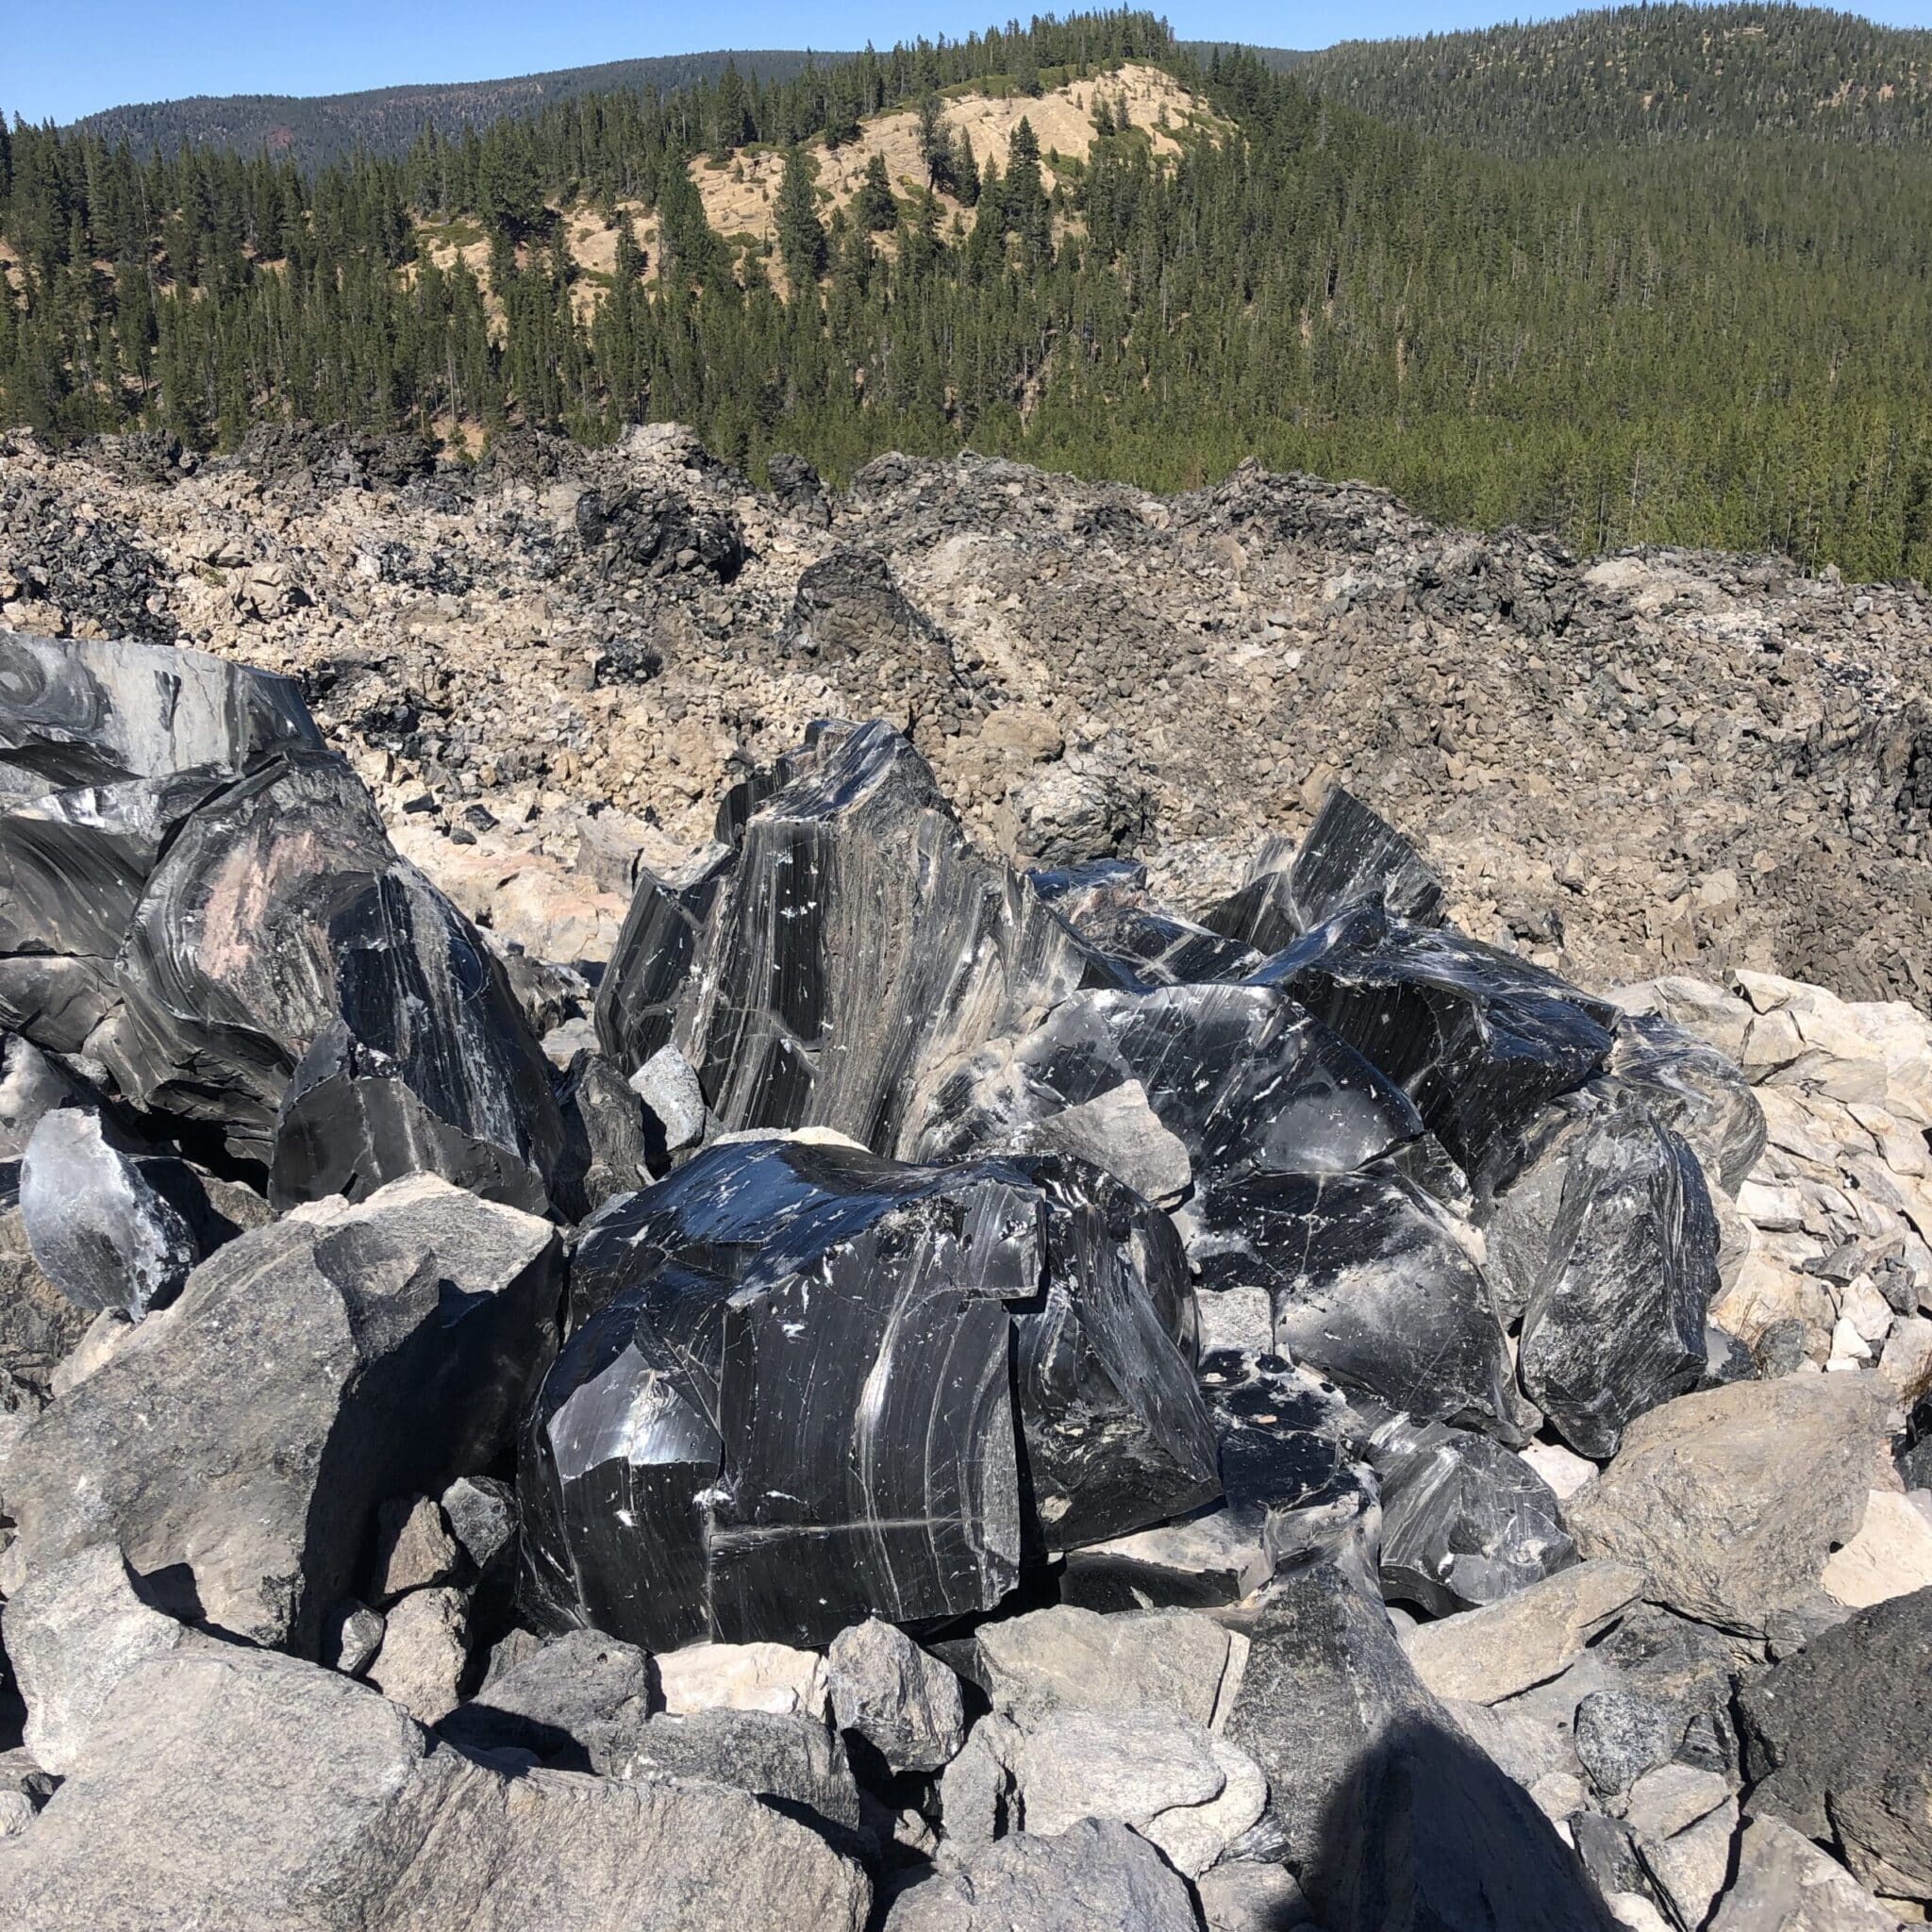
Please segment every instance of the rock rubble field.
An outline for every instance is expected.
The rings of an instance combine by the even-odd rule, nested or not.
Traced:
[[[1932,761],[1923,593],[1802,581],[1774,561],[1648,555],[1579,564],[1538,540],[1436,532],[1373,491],[1253,474],[1167,502],[990,462],[875,461],[840,499],[794,462],[761,493],[671,429],[596,454],[513,437],[472,471],[410,444],[275,430],[207,463],[152,440],[0,455],[0,1924],[74,1932],[884,1928],[884,1932],[1866,1932],[1932,1912]]]

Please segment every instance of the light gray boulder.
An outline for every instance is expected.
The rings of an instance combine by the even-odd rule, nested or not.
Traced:
[[[350,1679],[283,1656],[226,1648],[146,1661],[126,1674],[107,1701],[80,1760],[29,1832],[0,1841],[0,1923],[48,1932],[129,1932],[160,1924],[217,1926],[239,1932],[507,1932],[541,1924],[550,1932],[713,1932],[721,1926],[773,1932],[860,1932],[871,1903],[865,1874],[814,1833],[740,1790],[682,1779],[615,1780],[538,1769],[512,1778],[433,1741],[403,1709]]]
[[[1900,1921],[1862,1890],[1847,1872],[1808,1839],[1775,1817],[1760,1817],[1747,1824],[1740,1843],[1737,1874],[1711,1924],[1711,1932],[1900,1932]]]
[[[462,1591],[446,1586],[412,1591],[388,1607],[380,1647],[364,1673],[369,1683],[425,1725],[435,1724],[458,1707],[460,1685],[470,1658],[468,1600]]]
[[[99,1709],[122,1676],[140,1660],[206,1641],[142,1601],[119,1549],[102,1543],[56,1564],[35,1578],[7,1604],[0,1628],[27,1711],[24,1740],[39,1766],[61,1775],[74,1769]]]
[[[159,1603],[250,1641],[315,1654],[327,1611],[357,1590],[380,1501],[402,1493],[438,1493],[462,1470],[485,1467],[503,1447],[554,1349],[560,1242],[549,1224],[420,1174],[391,1184],[361,1203],[318,1202],[228,1244],[196,1271],[176,1305],[144,1321],[106,1364],[35,1417],[7,1460],[4,1499],[19,1533],[2,1566],[5,1588],[95,1542],[116,1542]]]
[[[920,1648],[897,1627],[873,1617],[838,1634],[827,1651],[827,1674],[835,1719],[841,1729],[862,1737],[893,1771],[939,1771],[958,1752],[967,1732],[959,1677],[945,1664]]]
[[[1884,1440],[1889,1393],[1874,1375],[1849,1373],[1740,1383],[1680,1397],[1638,1418],[1625,1429],[1620,1454],[1596,1480],[1573,1497],[1565,1514],[1582,1554],[1632,1563],[1649,1574],[1651,1596],[1692,1618],[1763,1638],[1779,1613],[1801,1610],[1820,1597],[1819,1580],[1832,1550],[1850,1541],[1862,1522],[1874,1466]]]

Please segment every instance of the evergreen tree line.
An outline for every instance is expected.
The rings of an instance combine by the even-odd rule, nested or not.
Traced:
[[[1373,120],[1241,54],[1196,70],[1146,15],[1050,21],[944,46],[902,48],[769,88],[721,80],[671,96],[584,96],[535,116],[304,175],[285,162],[194,150],[145,162],[92,139],[20,126],[0,139],[0,225],[20,285],[0,307],[0,418],[59,439],[151,425],[202,446],[232,445],[255,420],[289,418],[436,433],[528,425],[606,441],[638,420],[682,420],[755,474],[773,450],[799,450],[838,479],[884,448],[941,455],[965,446],[1166,490],[1207,482],[1244,458],[1385,483],[1441,518],[1551,526],[1582,549],[1652,541],[1778,549],[1865,577],[1932,576],[1932,161],[1910,147],[1843,148],[1786,136],[1550,157],[1531,167]],[[961,149],[944,118],[946,88],[1029,92],[1128,58],[1168,64],[1241,131],[1157,164],[1144,128],[1100,129],[1085,161],[1056,160],[1023,128],[1003,171]],[[899,104],[918,113],[924,179],[895,182],[874,168],[849,208],[826,209],[812,176],[836,125]],[[691,172],[754,142],[785,148],[774,245],[744,247],[709,230]],[[616,263],[588,304],[555,208],[591,207],[617,225]],[[490,240],[486,271],[437,267],[418,230],[465,222]],[[648,255],[627,204],[654,216]]]

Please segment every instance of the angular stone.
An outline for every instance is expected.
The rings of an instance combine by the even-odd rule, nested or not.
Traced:
[[[391,1932],[491,1932],[529,1921],[530,1902],[541,1901],[542,1923],[578,1932],[694,1932],[702,1925],[755,1926],[774,1932],[860,1932],[871,1896],[863,1873],[813,1832],[742,1792],[702,1781],[599,1779],[542,1770],[510,1777],[433,1742],[403,1710],[346,1678],[282,1656],[226,1647],[145,1662],[124,1677],[105,1707],[81,1761],[28,1833],[0,1842],[0,1923],[62,1932],[153,1925],[158,1899],[175,1923],[311,1932],[379,1924]]]
[[[554,1185],[558,1206],[574,1220],[581,1220],[612,1198],[649,1184],[651,1174],[643,1107],[614,1063],[596,1053],[581,1052],[574,1056],[557,1094],[562,1121],[562,1152]]]
[[[899,1895],[886,1920],[886,1932],[1012,1932],[1015,1927],[1053,1927],[1055,1932],[1198,1932],[1199,1921],[1187,1887],[1153,1846],[1123,1824],[1084,1818],[1055,1838],[1017,1832],[974,1853],[960,1869],[930,1879]]]
[[[1005,1757],[1015,1782],[1022,1827],[1051,1837],[1085,1817],[1111,1818],[1141,1827],[1173,1808],[1203,1807],[1221,1795],[1226,1781],[1206,1730],[1174,1714],[1149,1709],[1110,1713],[1074,1707],[1046,1707],[1014,1715]]]
[[[119,1310],[137,1318],[172,1299],[202,1256],[195,1229],[175,1197],[194,1185],[192,1172],[180,1160],[142,1159],[110,1138],[98,1112],[65,1107],[48,1113],[36,1128],[21,1163],[19,1201],[23,1228],[37,1261],[48,1279],[76,1307],[92,1311]]]
[[[1688,1146],[1640,1107],[1609,1112],[1581,1135],[1571,1153],[1538,1281],[1524,1314],[1518,1358],[1524,1388],[1576,1449],[1599,1458],[1615,1455],[1623,1426],[1637,1415],[1693,1388],[1706,1371],[1705,1315],[1718,1291],[1717,1229],[1702,1171]]]
[[[1553,1492],[1522,1459],[1483,1437],[1457,1432],[1434,1424],[1411,1424],[1399,1419],[1387,1424],[1371,1439],[1369,1453],[1382,1484],[1381,1582],[1386,1595],[1442,1615],[1495,1602],[1557,1573],[1576,1560],[1576,1548]]]
[[[708,1116],[702,1087],[693,1069],[674,1045],[659,1048],[631,1075],[628,1084],[658,1123],[667,1151],[676,1151],[696,1143],[703,1136]]]
[[[1737,1874],[1711,1924],[1713,1932],[1899,1932],[1899,1920],[1862,1890],[1844,1869],[1807,1838],[1774,1817],[1758,1817],[1747,1822],[1739,1847]]]
[[[142,1658],[170,1653],[186,1643],[206,1642],[139,1597],[119,1549],[102,1543],[49,1567],[7,1602],[3,1618],[6,1653],[28,1708],[24,1741],[42,1769],[64,1776],[80,1762],[87,1735],[116,1683]]]
[[[441,1738],[473,1753],[508,1749],[526,1750],[551,1767],[613,1774],[631,1757],[659,1695],[652,1660],[642,1650],[583,1629],[560,1637],[492,1675],[476,1696],[445,1715],[437,1727]]]
[[[710,1147],[666,1181],[605,1211],[584,1231],[572,1288],[579,1324],[547,1382],[524,1442],[525,1599],[546,1629],[579,1621],[658,1648],[706,1636],[823,1641],[871,1610],[898,1622],[991,1607],[1012,1586],[1028,1542],[1059,1549],[1185,1511],[1217,1494],[1212,1430],[1191,1376],[1192,1301],[1177,1242],[1161,1216],[1096,1171],[1043,1158],[923,1170],[804,1141],[757,1140]],[[1024,1434],[1028,1488],[1022,1490],[1016,1416]]]
[[[1185,1144],[1163,1125],[1149,1105],[1144,1088],[1131,1080],[1087,1102],[1055,1114],[1020,1137],[1017,1151],[1064,1155],[1101,1167],[1150,1201],[1170,1208],[1179,1203],[1192,1184],[1191,1166]]]
[[[1207,1730],[1220,1727],[1237,1693],[1248,1648],[1246,1639],[1192,1611],[1177,1609],[1097,1615],[1092,1611],[1062,1605],[983,1625],[976,1637],[980,1678],[997,1709],[1065,1705],[1108,1712],[1163,1711],[1178,1713]]]
[[[817,726],[805,747],[783,760],[774,791],[748,791],[734,850],[684,888],[644,876],[598,997],[598,1028],[608,1053],[633,1071],[672,1040],[696,1069],[710,1108],[728,1129],[828,1125],[882,1153],[908,1153],[932,1085],[989,1039],[1024,1032],[1081,982],[1091,956],[1026,882],[970,845],[921,758],[887,725]]]
[[[414,1591],[396,1601],[387,1609],[382,1645],[365,1673],[368,1682],[425,1725],[434,1724],[458,1707],[460,1684],[468,1663],[468,1601],[461,1591],[441,1587]]]
[[[702,1778],[754,1793],[784,1814],[815,1825],[856,1834],[861,1822],[860,1795],[842,1744],[817,1718],[806,1715],[719,1708],[687,1713],[656,1715],[639,1728],[627,1757],[608,1766],[614,1774],[628,1778]]]
[[[327,1621],[321,1649],[321,1660],[334,1670],[353,1677],[361,1676],[380,1650],[386,1624],[381,1613],[351,1598],[336,1607]]]
[[[862,1738],[892,1772],[937,1773],[958,1752],[967,1732],[960,1681],[950,1668],[914,1644],[901,1630],[874,1617],[839,1633],[828,1648],[826,1669],[835,1720],[841,1729]]]
[[[1246,1601],[1222,1613],[1222,1622],[1249,1638],[1250,1651],[1224,1734],[1257,1762],[1268,1782],[1267,1818],[1278,1854],[1299,1869],[1321,1857],[1329,1841],[1335,1807],[1355,1769],[1379,1737],[1403,1717],[1432,1714],[1436,1706],[1406,1660],[1383,1607],[1356,1591],[1332,1565],[1315,1564],[1275,1578]]]
[[[86,1310],[75,1306],[46,1277],[32,1255],[17,1203],[18,1163],[0,1163],[0,1388],[8,1380],[35,1397],[43,1396],[63,1359],[71,1355],[89,1330],[91,1319]]]
[[[20,1160],[44,1115],[59,1108],[92,1105],[92,1096],[61,1066],[16,1033],[0,1032],[0,1165]]]
[[[1932,1588],[1861,1610],[1744,1688],[1738,1700],[1746,1741],[1746,1768],[1757,1783],[1749,1801],[1753,1817],[1779,1816],[1813,1839],[1840,1845],[1854,1874],[1872,1890],[1911,1899],[1932,1899],[1932,1700],[1924,1694],[1932,1663]]]
[[[1195,1884],[1207,1932],[1288,1932],[1313,1923],[1314,1913],[1294,1877],[1280,1865],[1231,1860],[1203,1874]]]
[[[1624,1812],[1625,1823],[1636,1832],[1657,1840],[1670,1839],[1722,1807],[1732,1796],[1728,1783],[1721,1774],[1690,1765],[1674,1763],[1656,1767],[1641,1775],[1630,1788]]]
[[[1576,1704],[1574,1724],[1574,1749],[1595,1790],[1607,1796],[1620,1796],[1650,1772],[1668,1763],[1683,1740],[1687,1713],[1674,1703],[1629,1689],[1613,1688],[1591,1692]]]
[[[718,1708],[767,1711],[784,1715],[801,1711],[823,1723],[829,1717],[829,1690],[824,1661],[815,1653],[770,1641],[758,1641],[742,1643],[699,1643],[666,1654],[657,1660],[665,1709],[675,1713]]]
[[[1507,1342],[1482,1274],[1442,1207],[1402,1175],[1382,1165],[1348,1174],[1274,1174],[1215,1191],[1205,1205],[1191,1245],[1205,1303],[1213,1292],[1251,1285],[1264,1286],[1272,1297],[1274,1348],[1317,1367],[1344,1386],[1419,1418],[1483,1429],[1512,1444],[1524,1441]]]
[[[460,1547],[477,1571],[483,1573],[515,1546],[518,1524],[516,1491],[508,1484],[490,1477],[462,1476],[449,1486],[441,1498],[441,1509]]]
[[[1289,945],[1296,937],[1354,906],[1372,905],[1425,926],[1438,922],[1442,883],[1408,841],[1340,786],[1330,788],[1291,864],[1278,869],[1259,869],[1237,893],[1203,916],[1209,929],[1272,954]]]
[[[1277,992],[1251,986],[1177,986],[1141,991],[1093,991],[1069,997],[1032,1033],[995,1041],[940,1090],[920,1139],[925,1158],[949,1158],[1021,1143],[1069,1110],[1083,1108],[1129,1084],[1138,1084],[1159,1123],[1183,1145],[1197,1181],[1210,1191],[1256,1173],[1331,1174],[1352,1170],[1419,1137],[1422,1124],[1407,1100],[1361,1058]]]
[[[1719,1807],[1674,1836],[1660,1841],[1639,1838],[1644,1862],[1657,1887],[1664,1893],[1681,1924],[1702,1926],[1707,1920],[1730,1870],[1731,1845],[1740,1818],[1736,1801],[1727,1797]]]
[[[117,1541],[159,1601],[248,1640],[314,1652],[326,1612],[357,1586],[380,1501],[403,1492],[441,1490],[459,1470],[486,1465],[504,1444],[553,1348],[559,1244],[547,1224],[423,1175],[393,1183],[363,1203],[317,1202],[229,1244],[196,1271],[175,1306],[143,1321],[106,1364],[39,1414],[8,1460],[7,1503],[20,1532],[7,1563],[28,1574],[93,1542]]]
[[[1875,1490],[1869,1491],[1865,1513],[1857,1534],[1828,1558],[1819,1580],[1826,1594],[1849,1608],[1861,1608],[1932,1586],[1932,1522],[1910,1499],[1895,1491]]]
[[[435,1500],[420,1497],[391,1499],[378,1510],[373,1600],[379,1608],[408,1591],[445,1583],[456,1577],[462,1564],[461,1553]]]
[[[1525,961],[1452,932],[1407,924],[1372,906],[1359,906],[1309,931],[1257,971],[1251,983],[1279,987],[1406,1091],[1481,1196],[1505,1185],[1521,1160],[1520,1139],[1551,1098],[1578,1085],[1600,1067],[1611,1050],[1614,1009]]]
[[[1646,1570],[1652,1599],[1724,1628],[1762,1637],[1774,1616],[1811,1601],[1831,1550],[1850,1541],[1862,1519],[1871,1472],[1884,1438],[1886,1397],[1874,1376],[1834,1374],[1744,1383],[1677,1398],[1627,1425],[1618,1457],[1568,1505],[1567,1519],[1584,1556],[1612,1557]]]
[[[1402,1645],[1423,1683],[1439,1696],[1493,1704],[1560,1674],[1609,1623],[1642,1593],[1643,1573],[1624,1563],[1600,1560],[1577,1563],[1484,1607],[1420,1626],[1404,1637]]]

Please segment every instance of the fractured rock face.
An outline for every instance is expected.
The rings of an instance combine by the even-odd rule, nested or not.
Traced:
[[[1413,1424],[1398,1419],[1383,1425],[1371,1440],[1369,1454],[1383,1483],[1381,1582],[1386,1594],[1442,1615],[1497,1601],[1575,1562],[1577,1547],[1563,1524],[1555,1494],[1524,1460],[1486,1439],[1433,1424]]]
[[[1130,1081],[1139,1082],[1161,1124],[1184,1144],[1195,1174],[1210,1189],[1255,1173],[1335,1173],[1353,1169],[1421,1136],[1422,1124],[1407,1098],[1363,1058],[1278,993],[1257,987],[1215,985],[1083,992],[1062,1002],[1041,1027],[1018,1040],[994,1042],[938,1095],[921,1141],[929,1158],[1002,1145],[1014,1129],[1050,1121],[1062,1110],[1090,1104]]]
[[[1368,903],[1343,911],[1288,946],[1251,978],[1287,991],[1410,1096],[1424,1121],[1484,1194],[1505,1184],[1520,1160],[1515,1140],[1549,1100],[1579,1084],[1601,1066],[1613,1045],[1614,1008],[1587,996],[1539,967],[1452,931],[1408,924]]]
[[[1302,934],[1357,905],[1374,906],[1422,925],[1434,924],[1439,918],[1443,883],[1408,841],[1340,786],[1332,788],[1291,863],[1281,868],[1261,865],[1239,891],[1205,915],[1204,924],[1212,931],[1273,955]]]
[[[392,851],[368,796],[341,760],[325,752],[291,685],[189,652],[6,639],[0,691],[0,848],[15,860],[0,872],[0,1020],[51,1049],[87,1052],[106,1065],[123,1095],[143,1109],[217,1125],[236,1156],[275,1168],[276,1196],[286,1203],[342,1188],[360,1192],[424,1167],[525,1206],[542,1207],[562,1138],[541,1053],[499,966],[466,922]]]
[[[970,846],[924,762],[898,734],[879,724],[824,727],[783,765],[779,788],[759,799],[751,788],[736,848],[683,888],[643,878],[599,996],[597,1027],[607,1052],[632,1072],[673,1038],[698,1073],[710,1107],[728,1130],[829,1126],[881,1153],[907,1153],[933,1086],[988,1040],[1024,1029],[1080,984],[1091,956],[1023,879]]]
[[[110,1140],[98,1112],[65,1107],[46,1115],[35,1131],[20,1168],[20,1212],[26,1239],[48,1279],[77,1307],[98,1312],[115,1308],[136,1318],[175,1296],[201,1255],[200,1241],[186,1214],[183,1188],[196,1186],[182,1161],[139,1158]]]
[[[1045,1159],[910,1169],[844,1147],[754,1141],[714,1147],[656,1188],[615,1204],[585,1230],[573,1290],[576,1326],[540,1398],[524,1444],[526,1601],[552,1628],[578,1620],[657,1648],[702,1637],[823,1641],[869,1610],[897,1622],[991,1607],[1015,1583],[1024,1554],[1095,1541],[1190,1508],[1217,1493],[1212,1432],[1191,1378],[1191,1300],[1177,1245],[1144,1204],[1097,1173]]]
[[[1718,1290],[1718,1232],[1702,1170],[1687,1144],[1639,1106],[1607,1113],[1581,1136],[1570,1154],[1537,1288],[1524,1314],[1518,1363],[1524,1387],[1574,1448],[1604,1458],[1615,1454],[1624,1425],[1633,1417],[1695,1387],[1706,1371],[1706,1314]]]
[[[1253,1284],[1267,1290],[1273,1306],[1273,1342],[1278,1351],[1317,1366],[1344,1385],[1420,1418],[1484,1429],[1513,1444],[1524,1441],[1507,1343],[1483,1276],[1441,1205],[1384,1163],[1355,1174],[1270,1174],[1217,1192],[1205,1204],[1191,1247],[1205,1297]]]
[[[328,1609],[352,1592],[382,1500],[400,1494],[441,1491],[459,1471],[485,1466],[504,1445],[552,1350],[560,1245],[548,1224],[421,1175],[393,1183],[360,1204],[317,1202],[230,1243],[194,1272],[177,1303],[142,1323],[104,1364],[41,1412],[8,1457],[6,1499],[20,1531],[7,1562],[27,1575],[94,1542],[115,1541],[162,1606],[255,1641],[314,1651]]]

